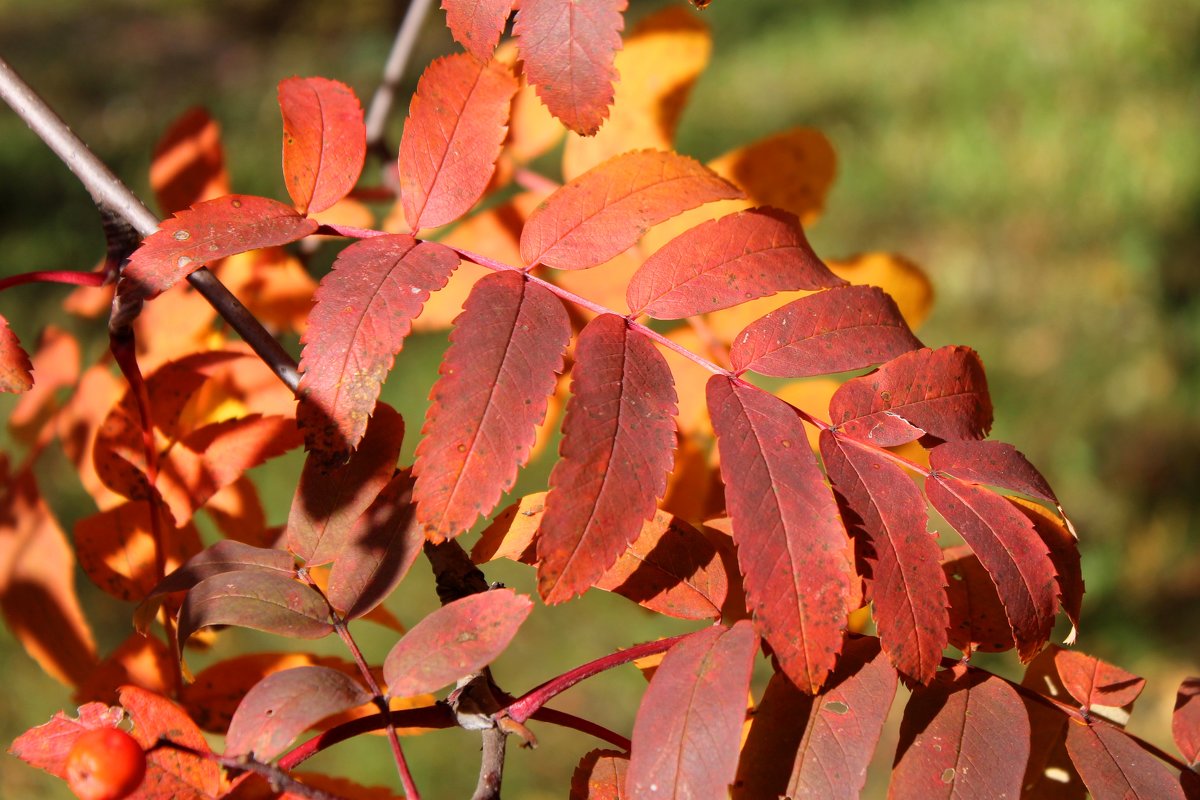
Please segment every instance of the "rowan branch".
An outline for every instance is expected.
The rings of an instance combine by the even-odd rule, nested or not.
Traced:
[[[368,152],[378,153],[385,164],[393,157],[385,141],[386,125],[425,18],[433,0],[410,0],[405,15],[399,28],[386,62],[380,84],[373,96],[365,116],[366,141]]]

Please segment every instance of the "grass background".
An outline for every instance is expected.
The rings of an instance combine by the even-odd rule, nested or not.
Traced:
[[[997,408],[996,438],[1015,443],[1047,474],[1079,528],[1088,589],[1080,647],[1151,678],[1131,728],[1165,746],[1175,685],[1200,659],[1200,414],[1200,145],[1196,112],[1200,104],[1200,6],[1168,0],[1115,0],[1049,4],[1023,0],[840,2],[833,0],[717,0],[704,17],[713,27],[714,55],[683,116],[677,148],[702,159],[789,126],[810,125],[826,131],[839,155],[839,176],[821,221],[808,232],[818,252],[832,257],[875,248],[899,252],[922,264],[938,289],[937,305],[921,336],[927,344],[968,343],[983,355]],[[337,77],[369,99],[404,4],[291,0],[141,2],[102,0],[0,0],[0,52],[137,192],[149,196],[146,177],[153,141],[189,105],[207,105],[221,123],[236,191],[282,197],[276,82],[292,74]],[[0,108],[0,273],[92,266],[103,250],[95,211],[75,180],[13,114]],[[589,597],[566,608],[539,609],[520,636],[537,648],[535,662],[506,656],[497,669],[503,684],[517,690],[639,637],[683,630],[650,619],[616,597]],[[0,635],[0,739],[5,741],[69,703],[69,693],[41,674],[6,632]],[[513,752],[506,782],[513,797],[561,797],[573,763],[592,742],[543,728],[543,748]],[[462,732],[425,737],[408,745],[419,781],[432,797],[462,796],[474,782],[475,740]],[[641,678],[622,671],[564,695],[561,705],[627,731]],[[416,429],[442,340],[430,336],[409,345],[386,391]],[[0,296],[0,308],[26,344],[55,311],[67,289],[23,287]],[[395,778],[381,740],[332,751],[323,765],[380,784]],[[0,796],[63,796],[63,786],[5,756],[0,758]],[[125,637],[128,608],[116,608],[79,578],[103,648]],[[410,623],[433,606],[420,566],[389,606]],[[270,474],[273,520],[283,519],[300,461],[286,459]],[[409,91],[421,65],[452,46],[436,12],[426,26],[409,80]],[[235,633],[221,647],[278,648],[278,641]],[[365,645],[375,659],[385,654],[391,637],[364,627]],[[488,574],[529,592],[525,571],[496,569]],[[529,491],[545,484],[544,464],[523,479]],[[632,0],[631,20],[664,3]],[[97,326],[71,322],[72,329],[99,342]]]

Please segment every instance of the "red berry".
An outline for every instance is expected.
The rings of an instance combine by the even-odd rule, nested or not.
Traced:
[[[80,800],[120,800],[130,795],[140,786],[146,771],[146,758],[143,749],[130,735],[117,728],[100,728],[86,731],[77,738],[67,757],[65,772],[68,785]]]

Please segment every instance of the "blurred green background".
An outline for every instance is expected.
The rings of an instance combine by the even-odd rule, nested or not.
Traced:
[[[823,129],[838,150],[839,176],[822,219],[808,232],[818,252],[835,257],[869,249],[900,252],[924,266],[939,293],[934,313],[920,334],[927,344],[968,343],[984,357],[997,411],[995,437],[1016,444],[1046,473],[1079,528],[1087,588],[1080,647],[1151,678],[1130,728],[1166,747],[1175,685],[1200,662],[1200,153],[1200,5],[1169,0],[841,2],[834,0],[717,0],[703,18],[713,27],[714,55],[683,116],[678,149],[703,159],[783,128],[802,124]],[[0,52],[135,190],[149,197],[147,171],[152,145],[169,122],[190,105],[207,105],[222,125],[235,190],[282,197],[276,82],[292,74],[337,77],[369,99],[405,4],[384,2],[324,3],[313,0],[179,0],[169,3],[98,0],[0,0]],[[75,180],[13,114],[0,107],[0,276],[33,269],[90,268],[103,252],[96,214]],[[519,639],[537,649],[499,663],[500,682],[516,691],[615,647],[690,627],[653,620],[619,598],[604,595],[535,614]],[[43,675],[5,632],[0,635],[0,741],[71,704],[68,692]],[[574,762],[593,742],[541,726],[542,749],[512,752],[507,782],[512,797],[562,797]],[[460,732],[427,736],[408,745],[418,780],[433,797],[465,797],[474,781],[477,739]],[[627,732],[641,678],[628,669],[573,690],[559,704]],[[390,383],[385,396],[406,413],[414,440],[440,338],[412,341],[399,362],[419,367]],[[29,346],[68,290],[22,287],[0,296],[0,309]],[[339,748],[323,765],[383,785],[395,775],[381,740]],[[62,786],[7,756],[0,758],[0,796],[65,796]],[[103,648],[125,637],[128,611],[88,589],[79,578]],[[390,607],[410,624],[434,606],[421,564]],[[429,19],[407,84],[410,92],[421,64],[452,47],[438,11]],[[279,490],[268,502],[277,522],[284,516],[300,461],[286,458],[268,478]],[[393,637],[365,626],[368,655],[381,659]],[[281,642],[238,634],[221,649],[278,647]],[[488,576],[531,591],[527,571],[495,569]],[[632,0],[631,22],[664,2]],[[544,464],[522,482],[529,491],[545,484]],[[72,323],[72,330],[96,336],[101,326]]]

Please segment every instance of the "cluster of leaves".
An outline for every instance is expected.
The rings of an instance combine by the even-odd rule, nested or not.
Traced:
[[[79,689],[80,717],[59,716],[14,742],[16,755],[58,775],[74,736],[130,715],[144,745],[165,734],[196,752],[155,751],[142,797],[222,797],[240,787],[210,759],[200,729],[226,734],[225,755],[292,768],[316,749],[370,727],[468,725],[429,694],[485,668],[512,640],[533,603],[506,588],[455,599],[408,631],[381,605],[421,554],[491,519],[470,555],[480,564],[501,556],[534,565],[542,601],[561,604],[594,587],[618,593],[662,615],[713,622],[695,633],[599,661],[488,712],[476,725],[520,732],[550,697],[592,671],[663,650],[631,732],[581,760],[572,797],[745,796],[857,796],[900,680],[909,685],[891,795],[1017,796],[1184,797],[1200,754],[1200,707],[1195,679],[1182,686],[1174,725],[1182,762],[1124,734],[1123,720],[1144,682],[1097,659],[1047,646],[1059,610],[1076,626],[1084,588],[1073,530],[1047,481],[1012,445],[985,440],[993,418],[982,362],[968,347],[925,348],[913,332],[929,307],[929,286],[915,266],[888,253],[822,261],[802,229],[817,219],[833,175],[833,149],[815,130],[788,131],[702,164],[671,150],[682,101],[708,58],[708,32],[680,8],[650,18],[621,45],[623,1],[523,0],[513,27],[517,44],[498,47],[512,1],[445,2],[450,28],[467,51],[435,60],[420,79],[399,147],[395,204],[378,230],[359,180],[367,153],[361,105],[348,86],[319,77],[281,82],[284,180],[292,203],[230,193],[215,125],[200,111],[183,117],[159,147],[152,179],[168,220],[134,252],[115,289],[124,303],[148,302],[137,324],[138,368],[124,392],[105,363],[79,373],[77,344],[51,328],[30,361],[0,326],[0,379],[7,390],[28,391],[8,424],[30,452],[4,483],[0,600],[10,627],[47,671]],[[299,387],[294,397],[257,359],[213,329],[213,311],[180,281],[206,264],[272,329],[302,331]],[[411,468],[397,469],[406,424],[378,395],[411,331],[452,328]],[[283,652],[241,655],[212,665],[185,683],[184,648],[220,624],[250,627],[300,639],[342,635],[360,663]],[[56,438],[98,506],[68,543],[38,489],[33,465]],[[101,660],[70,582],[76,556],[86,575],[116,599],[137,603],[137,633]],[[285,526],[269,526],[247,470],[304,443],[309,452]],[[548,488],[492,515],[561,413],[562,445]],[[377,671],[363,663],[346,624],[365,617],[403,634]],[[283,246],[353,237],[317,285]],[[1029,668],[1020,686],[969,665],[972,653],[1012,650]],[[762,649],[775,670],[744,737],[752,664]],[[527,166],[563,142],[562,186]],[[93,315],[110,305],[100,288],[72,294],[67,308]],[[193,520],[203,510],[226,538],[203,550]],[[294,739],[319,724],[331,731],[289,754]],[[958,533],[929,533],[931,507]],[[878,635],[864,636],[868,606]]]

